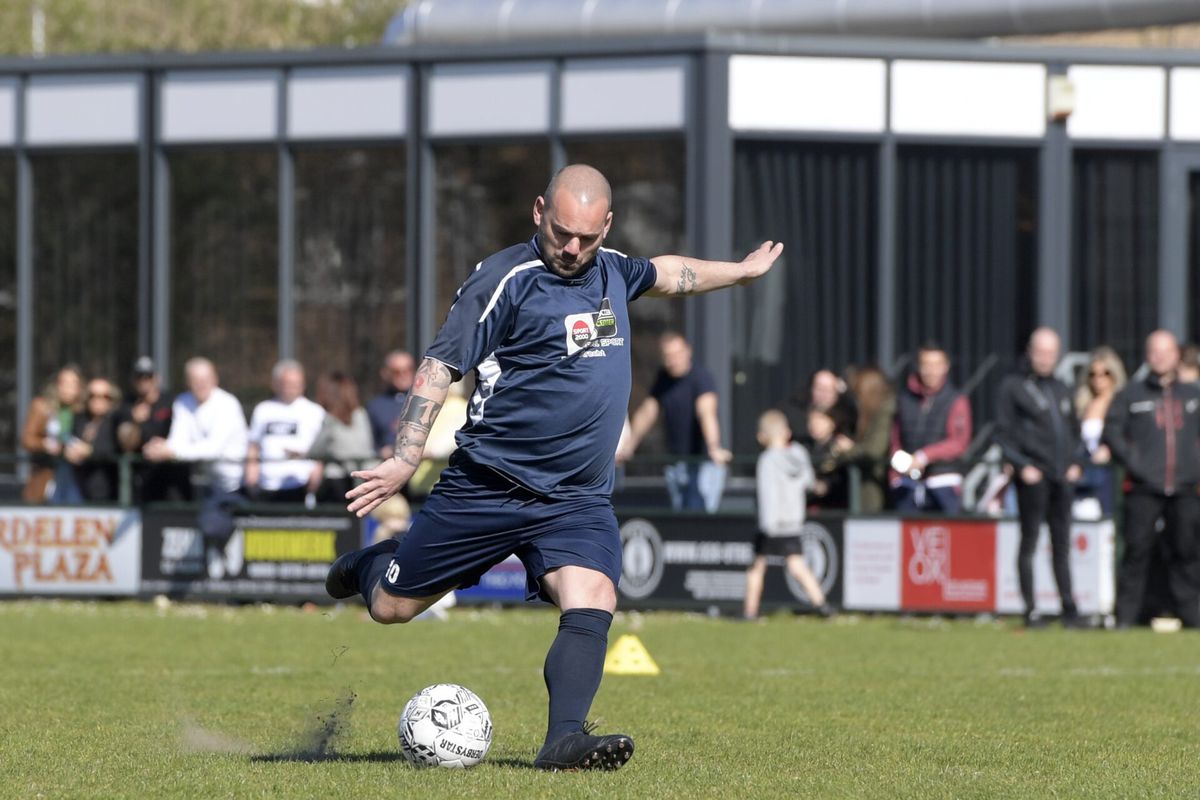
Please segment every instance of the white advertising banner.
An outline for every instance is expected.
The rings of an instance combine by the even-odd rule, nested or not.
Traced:
[[[849,610],[899,610],[901,606],[901,524],[899,519],[848,519],[844,529],[844,557],[843,606]]]
[[[133,595],[139,590],[141,559],[141,520],[138,512],[118,509],[78,507],[0,507],[0,594],[36,594]]]
[[[1075,522],[1071,525],[1069,562],[1073,593],[1079,612],[1083,614],[1107,614],[1112,612],[1115,598],[1114,570],[1115,544],[1115,527],[1111,519],[1093,522]],[[1020,540],[1019,524],[1015,521],[1005,521],[998,524],[997,549],[997,611],[1001,613],[1023,613],[1025,609],[1020,592],[1016,563]],[[1051,549],[1047,527],[1043,525],[1033,563],[1035,600],[1038,611],[1048,614],[1061,613],[1061,604],[1053,574]]]

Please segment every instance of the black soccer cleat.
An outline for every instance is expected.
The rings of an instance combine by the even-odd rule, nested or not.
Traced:
[[[378,555],[394,552],[399,544],[398,540],[388,539],[365,548],[344,554],[336,559],[331,565],[327,574],[325,589],[332,598],[340,600],[359,594],[357,570],[361,564]]]
[[[585,727],[585,732],[569,734],[542,748],[534,762],[534,768],[550,771],[604,770],[611,771],[621,768],[633,756],[634,744],[631,738],[622,734],[614,734],[599,736],[590,735]]]

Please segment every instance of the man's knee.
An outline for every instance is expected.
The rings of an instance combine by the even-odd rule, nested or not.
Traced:
[[[613,581],[606,575],[596,570],[573,566],[567,566],[550,571],[543,578],[544,585],[560,610],[567,610],[573,608],[591,608],[614,612],[617,604],[616,590]]]
[[[382,624],[403,624],[409,622],[425,610],[426,604],[421,600],[393,596],[376,587],[369,609],[369,613],[373,620]]]

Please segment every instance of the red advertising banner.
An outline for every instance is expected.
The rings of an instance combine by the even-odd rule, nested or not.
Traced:
[[[990,521],[905,520],[902,525],[901,609],[915,611],[973,611],[990,612],[996,608],[996,522]]]

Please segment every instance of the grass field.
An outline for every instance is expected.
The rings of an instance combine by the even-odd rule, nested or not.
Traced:
[[[543,798],[794,797],[1180,797],[1200,794],[1200,637],[1187,633],[1021,631],[1004,622],[842,617],[831,623],[782,615],[758,626],[677,614],[619,615],[612,634],[636,631],[664,670],[661,677],[607,677],[592,713],[636,738],[638,755],[619,773],[543,774],[529,768],[545,725],[541,662],[556,625],[550,611],[455,611],[448,622],[385,628],[365,621],[359,608],[308,613],[286,608],[21,601],[0,604],[0,793],[7,797]],[[481,695],[492,711],[496,733],[488,761],[469,772],[411,769],[399,758],[394,725],[405,700],[419,688],[442,680],[463,683]]]

